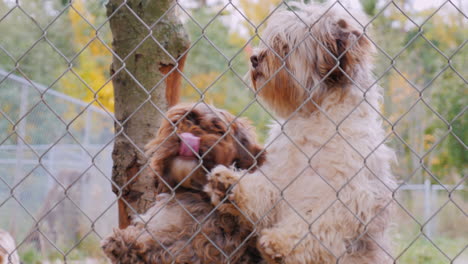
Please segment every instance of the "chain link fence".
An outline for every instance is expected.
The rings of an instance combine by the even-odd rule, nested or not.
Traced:
[[[99,108],[59,92],[50,90],[44,86],[8,72],[0,70],[2,80],[0,92],[2,102],[10,104],[11,108],[1,114],[6,118],[2,120],[2,145],[0,145],[2,178],[1,194],[2,198],[1,223],[26,247],[31,246],[47,256],[54,249],[63,254],[89,235],[88,227],[92,224],[95,231],[109,233],[116,222],[115,210],[108,212],[115,198],[109,187],[110,181],[109,176],[112,164],[109,158],[111,154],[113,133],[113,118]]]
[[[104,1],[18,1],[0,0],[0,34],[6,37],[0,40],[0,172],[0,228],[8,231],[16,241],[16,248],[8,249],[18,253],[24,263],[108,263],[98,243],[118,226],[117,199],[111,188],[118,188],[112,181],[112,149],[116,134],[126,133],[114,128],[123,125],[113,116],[112,80],[121,70],[133,75],[125,67],[125,58],[121,58],[122,67],[110,76],[108,69],[112,56],[118,56],[112,49],[109,21],[117,12],[106,15]],[[377,110],[384,123],[387,142],[396,151],[398,162],[391,168],[399,181],[396,189],[392,190],[395,209],[391,231],[393,243],[390,255],[395,263],[468,263],[467,192],[465,186],[468,169],[466,149],[467,69],[467,5],[461,1],[370,1],[331,1],[331,6],[344,9],[353,17],[352,8],[362,9],[371,18],[361,24],[363,28],[373,28],[371,42],[377,50],[375,74],[377,82],[384,88],[384,106]],[[292,9],[288,1],[268,0],[246,1],[187,0],[174,2],[153,25],[145,25],[149,35],[128,53],[133,54],[145,41],[153,41],[162,50],[167,46],[152,35],[152,27],[174,10],[183,22],[191,41],[182,77],[182,101],[211,104],[229,111],[237,117],[246,117],[252,120],[261,142],[266,140],[269,124],[279,122],[249,87],[245,77],[253,47],[262,43],[262,31],[272,15],[282,9]],[[117,9],[132,10],[133,1],[122,1]],[[139,87],[148,94],[155,87]],[[162,113],[163,107],[152,104]],[[137,13],[131,12],[144,24]]]

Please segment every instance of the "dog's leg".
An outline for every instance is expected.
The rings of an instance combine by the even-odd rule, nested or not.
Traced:
[[[337,259],[332,253],[334,250],[324,243],[324,239],[319,239],[323,234],[314,234],[314,236],[309,231],[308,226],[309,225],[302,221],[296,221],[297,219],[288,218],[276,224],[275,227],[269,228],[262,230],[258,242],[258,248],[265,260],[270,264],[290,264],[305,263],[309,264],[328,263],[337,263]],[[321,244],[318,239],[322,240]]]
[[[305,263],[312,263],[367,264],[381,263],[384,264],[392,263],[385,237],[381,230],[377,230],[370,224],[367,234],[356,234],[356,238],[350,240],[343,236],[344,232],[337,232],[338,226],[331,226],[329,222],[330,218],[320,217],[312,221],[307,220],[301,217],[296,213],[292,212],[288,212],[286,217],[282,219],[271,228],[262,229],[258,242],[258,247],[263,257],[269,264],[278,263],[290,264]],[[344,228],[350,228],[353,226],[347,226],[343,225]],[[341,215],[345,214],[343,211]]]
[[[263,175],[257,172],[253,173],[249,173],[245,171],[235,171],[221,165],[219,165],[212,170],[208,177],[209,182],[205,187],[205,191],[211,198],[212,204],[217,205],[223,201],[225,197],[239,208],[242,214],[245,214],[251,222],[261,225],[267,225],[274,216],[273,212],[275,212],[274,208],[278,202],[280,191]]]
[[[314,252],[308,252],[315,248],[315,245],[310,248],[311,236],[308,229],[308,223],[297,215],[291,215],[286,218],[276,223],[274,227],[264,229],[260,232],[260,236],[258,240],[258,248],[264,258],[270,263],[314,263],[311,258]]]

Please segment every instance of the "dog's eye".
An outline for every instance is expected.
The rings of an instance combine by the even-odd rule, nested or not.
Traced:
[[[225,134],[226,132],[224,129],[220,128],[218,129],[214,129],[213,131],[217,134],[221,136]]]
[[[192,111],[193,112],[189,112],[186,116],[186,119],[197,125],[199,122],[199,118],[198,114]]]
[[[259,62],[260,62],[265,58],[266,54],[266,52],[264,51],[260,53],[258,57]]]
[[[216,131],[216,133],[220,134],[224,134],[225,132],[224,128],[221,124],[219,119],[216,119],[212,120],[212,125],[214,129],[212,129]]]

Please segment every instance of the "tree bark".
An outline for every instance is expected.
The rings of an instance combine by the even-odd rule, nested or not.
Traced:
[[[109,0],[107,6],[107,12],[113,37],[112,47],[115,53],[110,71],[113,78],[113,82],[115,101],[115,133],[114,148],[112,156],[114,162],[112,176],[114,193],[118,196],[119,220],[119,228],[128,227],[132,214],[145,212],[152,203],[156,195],[154,177],[146,165],[147,157],[144,156],[144,145],[155,136],[161,122],[163,113],[172,105],[178,102],[181,75],[175,67],[182,71],[189,42],[188,37],[181,22],[176,15],[175,0]]]

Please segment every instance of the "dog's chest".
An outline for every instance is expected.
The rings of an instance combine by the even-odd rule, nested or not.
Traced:
[[[300,147],[284,135],[279,135],[276,139],[272,141],[268,148],[267,161],[262,168],[266,175],[268,175],[273,182],[279,186],[287,185],[291,180],[291,179],[300,174],[309,167],[308,163],[309,159],[301,150],[301,148],[311,148],[303,144]]]

